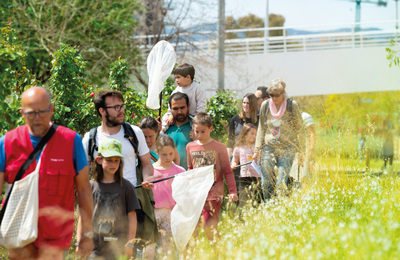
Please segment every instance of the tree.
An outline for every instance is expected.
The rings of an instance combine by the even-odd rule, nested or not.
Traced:
[[[87,72],[92,83],[99,84],[108,82],[106,78],[109,64],[122,54],[128,60],[130,65],[134,67],[141,62],[139,53],[132,37],[138,24],[135,16],[141,8],[138,0],[123,0],[119,1],[107,0],[100,1],[92,0],[61,0],[57,1],[49,0],[14,0],[10,1],[2,1],[0,12],[0,21],[13,21],[18,36],[27,55],[26,59],[27,65],[33,69],[33,73],[44,83],[50,78],[51,57],[62,43],[72,46],[79,46],[82,56],[87,62]]]
[[[270,14],[269,17],[269,27],[273,28],[274,27],[282,27],[284,26],[285,18],[281,15],[274,14]],[[270,36],[283,36],[283,30],[270,30],[269,35]]]
[[[227,16],[225,23],[227,30],[234,29],[243,29],[260,28],[264,28],[264,19],[258,17],[253,14],[249,14],[249,15],[241,17],[236,20],[231,16]],[[241,37],[241,38],[262,37],[264,36],[264,30],[258,31],[253,31],[242,33],[227,33],[226,36],[227,39],[233,39]],[[269,28],[278,27],[283,27],[285,19],[282,15],[270,14],[269,17]],[[270,30],[269,36],[282,36],[284,31],[280,30]]]
[[[250,15],[238,18],[238,27],[241,28],[263,28],[264,26],[264,21],[262,18],[258,17],[253,14],[248,14]],[[264,36],[264,32],[262,31],[252,31],[245,33],[245,35],[246,38],[258,37],[262,37]]]

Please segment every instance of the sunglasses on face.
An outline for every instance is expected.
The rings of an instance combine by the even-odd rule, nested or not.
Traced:
[[[269,94],[271,98],[277,97],[276,98],[281,96],[283,94],[281,93],[279,94]]]

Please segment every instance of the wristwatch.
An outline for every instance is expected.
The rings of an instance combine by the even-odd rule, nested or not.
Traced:
[[[93,239],[93,231],[88,231],[90,232],[82,233],[83,237],[84,236],[90,239]]]

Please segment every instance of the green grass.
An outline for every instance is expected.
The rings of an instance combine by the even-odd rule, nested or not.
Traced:
[[[204,237],[199,240],[188,255],[188,259],[346,259],[397,259],[400,253],[400,180],[393,176],[378,177],[370,176],[351,176],[347,174],[328,174],[315,176],[309,184],[291,196],[272,200],[256,208],[246,208],[242,214],[243,222],[237,216],[232,216],[226,212],[222,214],[222,220],[219,225],[220,239],[211,245]]]

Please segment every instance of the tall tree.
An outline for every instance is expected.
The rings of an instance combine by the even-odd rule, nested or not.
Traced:
[[[141,8],[139,0],[104,0],[100,1],[94,0],[12,0],[2,2],[0,6],[0,21],[12,21],[22,45],[27,54],[27,66],[31,67],[36,77],[44,83],[50,78],[51,56],[59,48],[61,43],[79,47],[83,57],[87,62],[87,71],[91,82],[99,84],[107,82],[109,64],[121,56],[127,59],[133,68],[141,60],[132,37],[139,22],[135,16]]]

